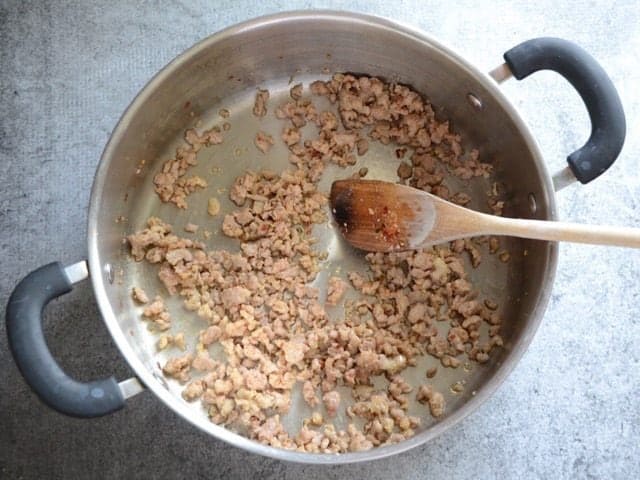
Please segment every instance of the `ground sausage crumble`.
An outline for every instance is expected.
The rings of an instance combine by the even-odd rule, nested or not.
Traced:
[[[328,221],[327,193],[317,187],[328,163],[346,167],[368,152],[371,142],[396,145],[398,182],[423,189],[464,206],[471,200],[467,193],[450,191],[445,181],[447,174],[466,179],[490,176],[491,164],[480,162],[477,150],[463,151],[460,136],[450,130],[449,122],[437,120],[429,102],[407,86],[388,84],[376,78],[337,74],[330,80],[311,83],[311,95],[326,97],[334,108],[321,112],[299,83],[291,88],[289,101],[275,107],[272,113],[284,122],[280,139],[289,150],[290,169],[280,172],[265,170],[248,171],[236,178],[227,193],[235,208],[222,219],[221,233],[238,241],[239,251],[209,250],[203,242],[181,237],[161,218],[150,217],[145,228],[127,237],[133,259],[154,265],[168,295],[181,297],[185,308],[201,319],[203,327],[187,349],[184,334],[170,335],[171,318],[162,296],[150,297],[138,287],[131,294],[141,306],[143,319],[160,334],[158,350],[175,347],[182,351],[162,365],[163,374],[185,385],[181,396],[188,402],[201,401],[211,420],[271,446],[310,452],[343,452],[364,450],[409,439],[420,428],[421,418],[409,414],[411,400],[419,402],[435,419],[446,415],[445,397],[430,384],[411,386],[401,374],[425,355],[435,358],[443,368],[459,368],[463,362],[488,362],[491,352],[502,345],[498,306],[492,299],[481,299],[470,281],[462,259],[466,256],[474,268],[483,260],[476,244],[466,239],[420,251],[366,254],[367,270],[328,278],[326,299],[310,283],[316,279],[327,253],[317,247],[311,228]],[[186,176],[200,149],[224,141],[218,128],[202,132],[186,131],[184,144],[153,179],[160,199],[186,209],[186,196],[207,185],[203,178]],[[281,419],[289,411],[296,388],[312,412],[295,434],[288,433]],[[253,112],[258,118],[267,115],[268,90],[257,91]],[[256,147],[265,154],[277,140],[258,130],[254,139]],[[507,259],[495,236],[487,240],[491,252]],[[311,122],[318,135],[305,139],[299,129]],[[344,315],[330,318],[326,307],[344,306]],[[492,197],[489,204],[495,214],[501,214],[504,203]],[[347,428],[338,430],[332,421],[341,414],[347,418]],[[224,351],[224,362],[210,356],[214,345]],[[439,369],[432,367],[422,373],[432,380]],[[209,203],[209,213],[217,216],[220,206]],[[373,378],[384,378],[386,387],[375,387]],[[193,234],[199,227],[191,223],[184,230]],[[361,168],[357,175],[364,176],[367,168]]]

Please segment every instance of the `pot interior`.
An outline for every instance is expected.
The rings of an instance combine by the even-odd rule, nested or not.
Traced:
[[[289,167],[286,148],[279,142],[264,156],[253,146],[254,133],[260,129],[279,137],[283,123],[270,115],[260,120],[251,114],[257,87],[270,90],[269,109],[286,101],[291,85],[329,78],[332,72],[362,73],[411,86],[431,100],[439,117],[449,119],[455,131],[461,134],[466,148],[478,148],[481,160],[494,164],[494,173],[490,179],[453,183],[472,197],[471,208],[489,212],[485,193],[497,183],[506,201],[505,216],[544,219],[554,219],[554,203],[549,178],[525,127],[492,82],[443,47],[417,33],[384,20],[359,15],[319,12],[289,14],[255,20],[208,38],[172,62],[145,87],[118,124],[100,164],[91,201],[89,237],[90,266],[101,312],[117,343],[143,382],[170,406],[203,429],[237,445],[272,456],[310,462],[343,462],[382,457],[428,440],[473,409],[496,388],[528,344],[543,313],[555,267],[556,245],[543,242],[502,238],[502,246],[510,252],[510,262],[504,263],[483,248],[483,261],[477,269],[470,269],[473,286],[499,303],[504,344],[485,365],[473,364],[470,370],[440,368],[433,385],[447,397],[447,415],[436,422],[423,406],[423,425],[416,436],[397,445],[336,457],[286,452],[257,444],[211,424],[199,402],[189,404],[180,398],[181,385],[164,379],[160,367],[170,353],[156,351],[157,336],[147,331],[147,324],[140,319],[141,310],[131,299],[131,287],[140,286],[150,294],[166,294],[152,266],[132,261],[122,238],[144,227],[147,217],[156,216],[173,225],[178,234],[188,221],[214,233],[206,242],[211,249],[226,248],[237,251],[237,242],[218,233],[224,214],[213,218],[207,215],[207,200],[211,195],[220,198],[223,214],[233,206],[224,193],[235,177],[249,169],[269,168],[278,171]],[[198,155],[198,164],[189,171],[206,179],[210,186],[188,197],[189,208],[185,211],[161,202],[153,190],[153,177],[182,142],[185,129],[196,125],[209,128],[227,121],[232,125],[222,144],[203,149]],[[397,181],[394,147],[370,141],[370,149],[354,166],[343,169],[332,165],[325,173],[320,189],[327,192],[332,178],[344,178],[363,167],[370,169],[367,178]],[[326,283],[327,275],[338,266],[343,270],[364,270],[363,255],[343,244],[337,231],[323,226],[315,233],[329,253],[328,268],[319,275],[318,284]],[[184,331],[190,347],[204,322],[185,310],[180,301],[168,302],[176,331]],[[294,403],[288,420],[293,426],[309,413],[302,402]],[[424,384],[424,369],[440,362],[429,357],[410,380]],[[453,393],[449,386],[464,379],[463,393]],[[224,107],[231,112],[229,120],[222,119],[217,112]],[[468,99],[470,93],[483,103],[479,110]],[[535,213],[531,208],[532,196],[536,204]]]

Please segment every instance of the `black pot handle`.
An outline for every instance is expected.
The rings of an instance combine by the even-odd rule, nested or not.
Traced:
[[[607,74],[594,58],[581,48],[571,42],[557,38],[543,37],[523,42],[505,53],[504,58],[515,78],[520,80],[539,70],[552,70],[563,76],[579,93],[588,110],[592,126],[591,135],[585,145],[569,155],[567,159],[570,167],[576,178],[582,183],[587,183],[599,176],[612,165],[622,149],[626,133],[625,116],[617,91]]]
[[[112,377],[85,383],[79,382],[68,376],[60,367],[52,356],[46,343],[42,328],[42,314],[45,307],[51,300],[72,290],[72,283],[61,265],[56,262],[44,266],[28,274],[14,289],[8,303],[6,313],[6,322],[9,345],[17,365],[26,381],[45,404],[62,413],[73,416],[87,418],[102,416],[124,407],[124,397],[116,380]]]

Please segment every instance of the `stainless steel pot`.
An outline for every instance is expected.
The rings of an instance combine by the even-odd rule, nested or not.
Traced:
[[[494,180],[507,187],[508,216],[554,220],[557,214],[553,192],[577,178],[585,184],[608,168],[620,151],[625,135],[624,115],[615,88],[595,60],[573,44],[556,39],[536,39],[517,46],[505,54],[505,62],[488,75],[422,32],[379,18],[358,14],[318,11],[280,14],[245,22],[207,38],[175,59],[149,82],[125,112],[106,147],[97,170],[89,207],[88,260],[64,268],[56,263],[37,269],[22,280],[11,296],[7,310],[7,330],[14,357],[25,378],[42,400],[60,412],[79,417],[101,416],[123,407],[125,399],[147,388],[182,417],[213,436],[250,451],[285,460],[329,464],[355,462],[390,456],[426,442],[460,421],[490,396],[514,367],[531,340],[544,313],[555,273],[558,249],[555,243],[510,239],[505,242],[512,255],[510,264],[488,260],[472,273],[472,281],[502,304],[504,348],[486,364],[465,375],[465,393],[448,397],[448,413],[438,422],[428,419],[416,436],[401,443],[368,451],[338,455],[298,453],[264,446],[210,422],[201,407],[183,402],[177,385],[165,380],[157,364],[154,340],[142,323],[130,297],[130,286],[158,287],[154,272],[131,261],[122,240],[125,235],[140,228],[149,215],[158,215],[178,228],[188,222],[205,223],[207,194],[191,196],[187,213],[161,203],[153,192],[151,178],[178,143],[184,130],[199,120],[206,124],[214,123],[219,108],[230,108],[232,128],[222,147],[204,154],[193,173],[211,176],[211,165],[222,167],[220,187],[250,166],[257,167],[251,144],[258,122],[250,113],[256,86],[270,89],[274,105],[286,95],[291,78],[304,83],[328,76],[328,72],[360,72],[411,85],[439,107],[438,114],[450,119],[458,132],[496,166],[494,178],[470,185],[475,208],[486,209],[483,194]],[[119,382],[112,378],[82,384],[68,377],[51,357],[42,333],[41,314],[48,301],[71,290],[73,284],[90,276],[101,312],[115,342],[138,377]],[[540,69],[556,70],[575,86],[587,105],[594,129],[586,146],[569,156],[569,167],[551,178],[531,133],[497,85],[511,76],[521,79]],[[396,166],[390,159],[389,147],[373,144],[365,159],[371,178],[394,179]],[[362,267],[362,257],[344,246],[329,229],[320,236],[332,260],[347,269]],[[286,151],[275,148],[268,160],[272,169],[286,166]],[[459,374],[447,368],[440,381],[444,389]],[[261,128],[270,129],[269,120],[262,120]],[[227,245],[220,239],[211,241],[218,247]],[[197,330],[186,323],[187,336]],[[334,174],[343,176],[351,171],[335,170]]]

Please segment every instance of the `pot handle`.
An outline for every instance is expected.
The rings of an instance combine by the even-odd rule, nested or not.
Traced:
[[[552,70],[563,76],[577,91],[585,104],[589,114],[592,126],[591,134],[585,145],[567,157],[570,169],[578,180],[584,184],[596,178],[611,166],[621,151],[626,133],[625,117],[621,102],[615,87],[606,73],[596,60],[580,47],[568,41],[559,38],[543,37],[523,42],[505,53],[504,58],[511,72],[516,79],[520,80],[539,70]]]
[[[9,346],[18,367],[26,381],[45,404],[62,413],[72,416],[86,418],[102,416],[120,409],[124,406],[124,396],[117,381],[112,377],[85,383],[79,382],[70,377],[62,370],[49,351],[42,329],[42,314],[45,307],[51,300],[71,291],[73,283],[87,277],[88,273],[85,261],[66,268],[56,262],[41,267],[27,275],[15,288],[10,297],[6,311],[6,324]]]

